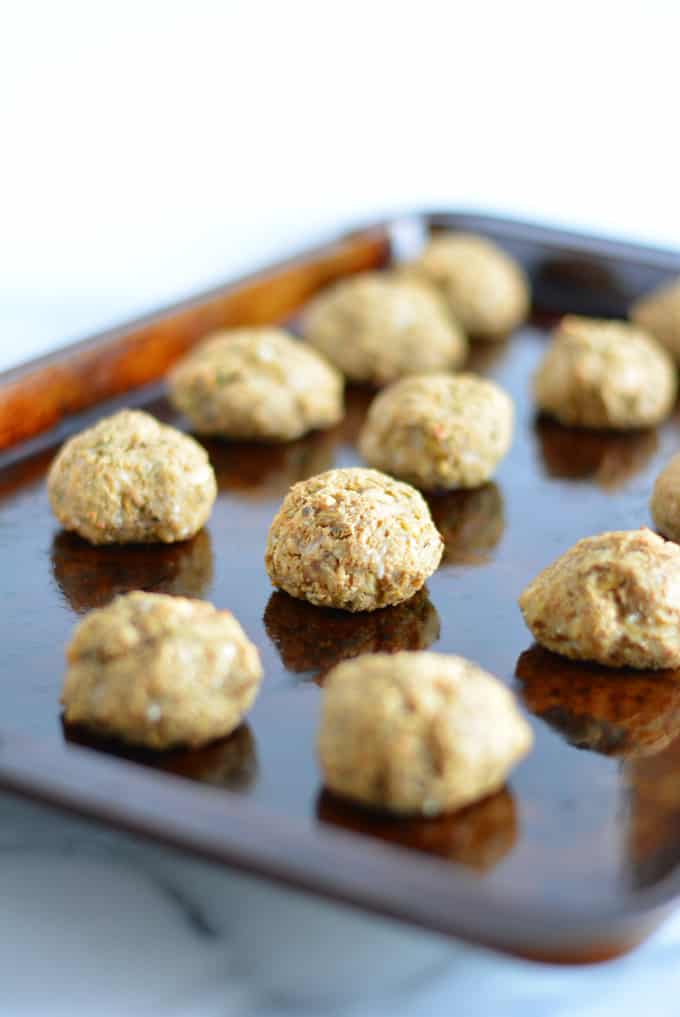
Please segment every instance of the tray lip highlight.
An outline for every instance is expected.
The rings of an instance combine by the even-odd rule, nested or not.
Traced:
[[[426,928],[521,954],[542,944],[556,952],[587,950],[587,944],[613,935],[601,928],[611,922],[656,924],[680,895],[680,865],[653,886],[631,891],[614,904],[596,903],[584,917],[567,908],[544,907],[489,886],[460,865],[325,825],[313,819],[308,823],[259,808],[231,792],[206,788],[174,775],[149,770],[139,765],[45,737],[19,734],[0,728],[0,788],[134,833],[172,847],[365,910],[411,922]],[[48,367],[73,354],[114,340],[177,311],[199,306],[208,299],[266,279],[292,265],[305,263],[344,242],[371,234],[388,241],[395,223],[412,217],[427,225],[493,231],[506,237],[680,272],[679,252],[466,210],[410,212],[361,225],[260,269],[81,340],[0,373],[0,397],[3,386]],[[263,852],[253,854],[252,834],[268,828],[272,837],[307,845],[320,869],[306,870],[295,857]],[[0,453],[0,469],[7,468],[55,442],[76,416]],[[217,820],[212,836],[183,823],[182,811],[192,799]],[[107,788],[127,781],[147,795],[149,814],[145,817],[138,802],[130,808],[122,797],[107,797]],[[347,867],[362,868],[362,860],[377,875],[372,881],[347,879]],[[176,804],[162,817],[152,807],[157,795]],[[425,914],[417,895],[428,889],[432,914]],[[86,784],[59,777],[81,767]],[[396,894],[393,882],[397,867],[404,873],[404,884]],[[228,837],[218,821],[227,819],[237,827]],[[380,866],[389,870],[389,879],[380,886]],[[147,389],[129,389],[133,401]],[[339,865],[327,864],[329,857],[338,859]],[[44,760],[45,770],[35,763]]]

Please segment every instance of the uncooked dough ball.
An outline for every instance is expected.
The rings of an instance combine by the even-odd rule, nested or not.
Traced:
[[[500,789],[512,768],[529,750],[533,737],[509,690],[497,679],[461,657],[426,652],[366,655],[342,663],[329,672],[325,682],[317,751],[327,788],[366,805],[401,813],[433,816],[457,809]]]
[[[359,468],[348,468],[329,471],[294,485],[286,497],[270,528],[265,558],[266,567],[273,584],[291,595],[318,605],[353,611],[371,610],[406,601],[421,588],[440,563],[444,544],[433,523],[427,504],[417,490],[377,471]]]
[[[594,661],[606,666],[645,669],[676,668],[680,666],[680,547],[645,529],[605,533],[581,540],[534,579],[521,595],[519,604],[526,622],[538,643],[555,652],[573,659]]]
[[[534,378],[534,392],[538,406],[563,424],[590,428],[633,429],[656,425],[670,414],[676,397],[676,371],[671,359],[659,344],[643,331],[625,322],[593,319],[567,315],[560,323]]]
[[[466,340],[458,325],[451,320],[437,295],[417,281],[401,279],[386,273],[365,273],[339,282],[321,293],[311,302],[304,316],[303,327],[305,339],[319,350],[351,380],[381,386],[405,375],[453,369],[461,364],[467,352]]]
[[[420,258],[412,266],[415,271],[421,273],[439,288],[455,318],[469,335],[476,338],[490,340],[501,339],[520,325],[527,317],[530,305],[530,293],[528,280],[521,266],[493,242],[481,236],[465,233],[443,233],[432,238]]]
[[[65,722],[84,726],[96,732],[155,749],[164,749],[181,744],[197,746],[225,736],[237,727],[254,700],[263,674],[258,653],[232,614],[202,601],[136,591],[117,598],[109,606],[92,611],[78,624],[67,650],[68,669],[62,696]]]
[[[676,361],[680,361],[680,277],[666,283],[634,302],[630,311],[632,321],[655,337],[670,353]]]
[[[512,440],[514,411],[511,398],[495,383],[471,374],[452,375],[439,374],[410,377],[390,386],[374,399],[359,439],[359,450],[370,465],[395,475],[425,490],[442,490],[477,487],[488,480],[509,448]]]
[[[215,476],[206,452],[196,441],[142,411],[123,410],[68,440],[52,463],[47,480],[48,494],[53,512],[65,530],[76,532],[93,544],[173,542],[190,538],[200,530],[209,517],[217,492]]]
[[[192,352],[175,366],[169,376],[170,396],[174,405],[186,415],[195,431],[234,439],[272,441],[289,441],[300,437],[311,430],[327,428],[337,423],[343,416],[343,379],[339,372],[316,352],[281,329],[270,327],[252,327],[220,331],[208,337]]]
[[[660,533],[671,540],[680,543],[680,455],[675,455],[658,477],[654,486],[650,507],[654,522]]]

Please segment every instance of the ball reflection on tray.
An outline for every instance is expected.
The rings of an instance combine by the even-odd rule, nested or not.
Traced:
[[[115,596],[137,590],[199,598],[204,596],[211,585],[213,577],[213,552],[209,531],[203,530],[190,540],[173,544],[159,544],[94,547],[75,535],[61,531],[54,538],[51,551],[52,572],[58,587],[74,611],[82,613],[109,603]]]
[[[278,649],[284,666],[295,673],[318,671],[320,677],[340,661],[368,653],[426,649],[438,638],[440,630],[439,616],[424,588],[403,604],[370,612],[351,613],[315,606],[279,591],[271,595],[264,614],[264,622],[267,633]]]

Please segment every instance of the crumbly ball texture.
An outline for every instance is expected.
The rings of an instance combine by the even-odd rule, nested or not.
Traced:
[[[463,233],[446,233],[435,236],[427,245],[421,257],[411,266],[439,288],[456,320],[471,337],[489,340],[502,339],[520,325],[527,317],[530,306],[530,292],[528,280],[521,266],[493,242],[478,235]]]
[[[573,659],[594,661],[606,666],[645,669],[676,668],[680,666],[680,547],[645,529],[606,533],[581,540],[540,574],[523,592],[519,602],[525,621],[538,643],[555,652]]]
[[[366,273],[339,282],[319,294],[310,304],[304,316],[303,327],[305,339],[324,354],[352,381],[381,386],[409,374],[454,369],[462,363],[467,351],[467,343],[459,326],[451,320],[438,296],[420,283],[395,277],[386,273]]]
[[[676,361],[680,361],[680,277],[661,286],[634,302],[630,310],[630,316],[633,322],[651,334],[666,348]]]
[[[471,374],[452,375],[437,374],[417,376],[401,380],[384,390],[373,401],[359,439],[360,452],[370,465],[395,475],[425,490],[442,490],[477,487],[488,480],[512,443],[514,411],[511,398],[495,383]]]
[[[273,584],[291,595],[318,605],[352,611],[370,611],[407,600],[420,589],[439,564],[443,550],[443,543],[424,500],[415,489],[375,470],[350,468],[329,471],[292,486],[270,528],[264,563]]]
[[[230,611],[220,611],[207,602],[158,594],[135,592],[117,598],[108,606],[91,612],[80,622],[67,649],[68,669],[62,696],[66,722],[85,726],[95,732],[159,750],[182,744],[196,747],[226,735],[236,728],[254,700],[263,674],[258,653]]]
[[[676,397],[676,371],[669,354],[651,337],[630,323],[566,316],[556,329],[551,343],[534,377],[534,393],[538,406],[563,424],[590,428],[633,429],[656,425],[671,413]]]
[[[209,517],[217,492],[216,480],[206,452],[196,441],[141,411],[125,410],[105,419],[66,442],[51,465],[47,480],[48,494],[53,512],[65,530],[76,532],[93,544],[170,543],[191,538],[201,529]]]
[[[320,355],[282,329],[267,327],[253,327],[219,331],[207,338],[172,370],[169,377],[170,397],[174,405],[186,415],[195,431],[235,439],[269,441],[291,441],[313,430],[331,427],[343,417],[343,379],[340,373]]]
[[[508,689],[494,677],[461,657],[426,652],[366,655],[338,665],[326,677],[317,747],[326,786],[331,790],[363,804],[400,813],[433,816],[464,806],[501,788],[513,766],[529,751],[533,735]]]
[[[655,524],[660,533],[671,540],[680,543],[680,455],[675,455],[658,477],[655,483],[650,504],[651,513]]]

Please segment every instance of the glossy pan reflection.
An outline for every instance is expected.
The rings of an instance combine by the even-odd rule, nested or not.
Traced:
[[[94,547],[75,535],[61,531],[53,539],[51,553],[52,573],[58,587],[74,611],[81,613],[106,605],[117,595],[137,590],[198,598],[206,597],[213,581],[213,551],[209,531],[203,530],[190,540],[174,544],[159,544]]]
[[[385,813],[371,812],[323,789],[317,801],[317,817],[323,822],[418,851],[435,855],[472,868],[480,872],[488,871],[496,865],[512,850],[518,835],[518,818],[514,797],[508,787],[454,813],[432,819],[393,817]]]

